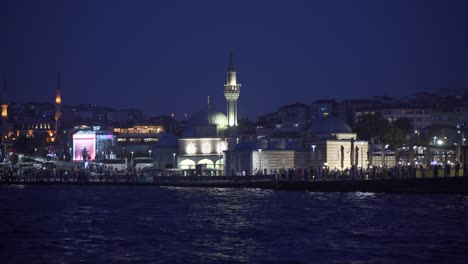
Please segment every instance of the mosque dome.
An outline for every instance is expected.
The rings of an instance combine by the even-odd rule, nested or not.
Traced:
[[[220,112],[203,111],[195,114],[190,118],[188,122],[188,126],[205,126],[216,125],[218,129],[226,128],[228,125],[228,121],[226,115]]]
[[[324,118],[312,119],[310,125],[309,132],[315,134],[325,134],[346,133],[352,133],[352,131],[349,125],[343,120],[337,117],[326,117]]]
[[[49,130],[53,130],[54,126],[53,126],[52,122],[46,121],[36,120],[38,121],[27,121],[20,124],[20,130],[42,130],[46,131]]]

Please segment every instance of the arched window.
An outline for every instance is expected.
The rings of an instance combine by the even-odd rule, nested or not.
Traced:
[[[212,160],[207,159],[203,159],[199,161],[198,164],[206,165],[206,168],[209,169],[214,169],[214,164]]]
[[[181,169],[195,169],[196,164],[193,160],[187,159],[185,159],[180,162],[178,167]]]

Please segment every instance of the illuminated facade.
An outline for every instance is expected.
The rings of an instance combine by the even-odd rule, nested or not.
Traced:
[[[229,64],[227,74],[227,82],[224,86],[224,94],[227,101],[227,113],[228,123],[229,127],[236,126],[238,125],[237,114],[237,101],[239,97],[240,93],[240,87],[241,85],[237,83],[236,76],[236,70],[234,62],[233,53],[230,53]]]
[[[108,159],[113,157],[112,148],[114,144],[114,136],[110,133],[105,131],[99,130],[80,130],[73,134],[72,138],[73,140],[73,145],[71,151],[72,160],[76,162],[90,160],[99,160]]]
[[[228,141],[224,138],[183,138],[179,139],[178,160],[178,167],[181,169],[195,169],[195,165],[201,165],[207,169],[214,169],[222,171],[224,162],[223,161],[223,151],[227,150],[228,146]]]
[[[73,135],[73,161],[77,161],[94,160],[96,156],[96,135],[94,131],[80,131]]]
[[[51,143],[55,141],[53,124],[49,121],[45,120],[38,120],[36,121],[24,122],[16,127],[15,132],[15,139],[23,136],[27,138],[33,138],[38,137],[43,138],[46,142]]]
[[[177,164],[177,168],[184,170],[196,169],[197,165],[205,169],[217,171],[217,174],[221,174],[224,167],[224,163],[223,152],[234,147],[236,138],[227,137],[228,125],[227,117],[223,113],[217,112],[211,112],[209,107],[207,110],[194,114],[188,122],[188,126],[181,137],[178,141],[177,157],[175,157]]]
[[[117,147],[116,151],[118,151],[121,156],[128,156],[130,152],[134,152],[134,157],[141,156],[148,156],[148,151],[152,150],[152,146],[156,144],[161,136],[166,132],[163,126],[148,125],[142,126],[136,126],[125,128],[114,128],[113,131],[115,138]]]

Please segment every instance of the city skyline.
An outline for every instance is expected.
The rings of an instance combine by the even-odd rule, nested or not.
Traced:
[[[468,70],[467,37],[463,33],[468,24],[462,12],[465,3],[438,1],[375,3],[369,1],[321,3],[296,2],[292,4],[274,2],[265,7],[263,3],[250,3],[242,2],[231,5],[220,3],[185,3],[182,8],[176,3],[161,4],[148,2],[129,3],[108,1],[69,3],[49,1],[40,2],[8,2],[2,14],[6,42],[1,43],[3,58],[0,67],[9,84],[8,101],[54,101],[57,72],[62,74],[63,104],[89,103],[118,108],[138,108],[148,115],[194,113],[204,108],[206,97],[210,96],[215,109],[225,112],[226,106],[223,94],[229,51],[235,52],[239,83],[243,83],[239,106],[239,118],[248,117],[252,119],[285,104],[297,102],[310,103],[317,99],[334,98],[338,100],[359,98],[377,95],[400,97],[420,91],[434,91],[441,87],[460,89],[468,88]]]

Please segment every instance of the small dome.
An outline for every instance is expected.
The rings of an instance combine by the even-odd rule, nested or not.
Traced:
[[[220,112],[215,112],[204,111],[196,113],[192,116],[188,122],[188,126],[204,126],[217,125],[218,129],[227,127],[228,123],[226,115]]]
[[[352,133],[352,131],[349,125],[343,120],[337,117],[327,117],[323,118],[313,119],[312,118],[309,130],[310,133],[319,134],[345,133]]]

